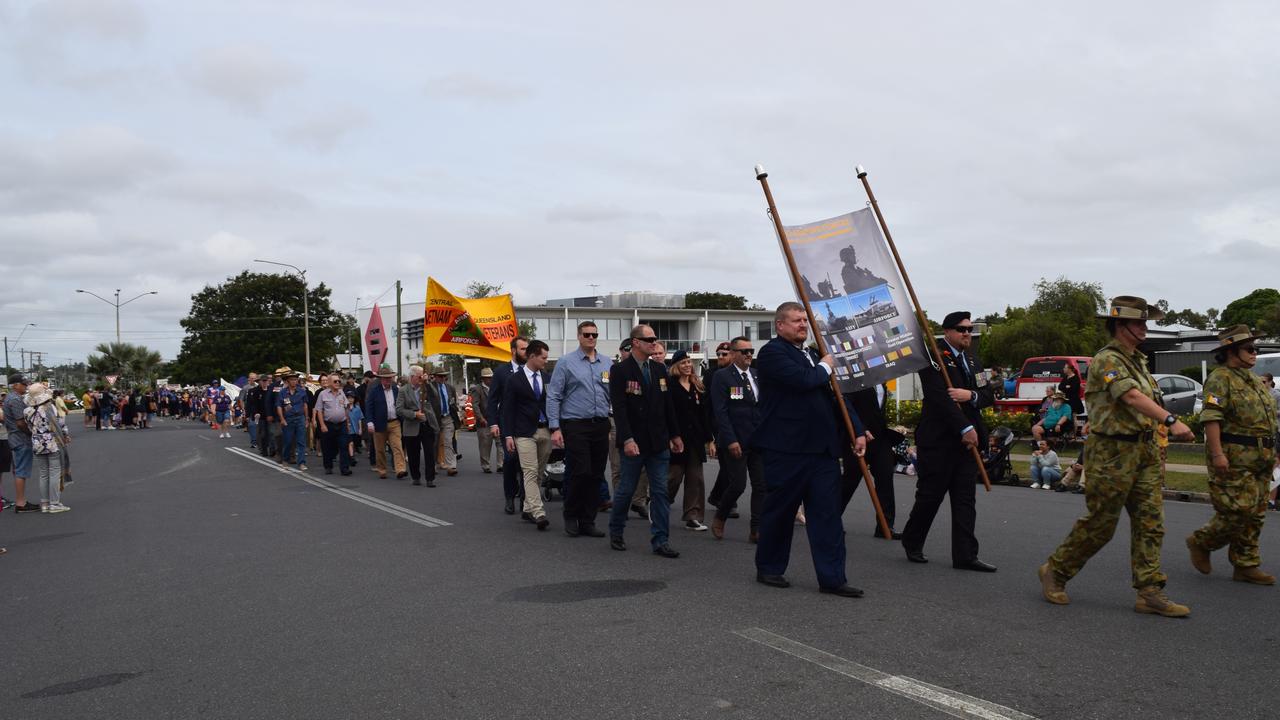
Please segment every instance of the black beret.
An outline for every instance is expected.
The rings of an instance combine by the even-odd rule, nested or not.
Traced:
[[[957,327],[962,320],[971,320],[971,313],[967,311],[955,311],[946,315],[942,323],[943,329],[952,329]]]

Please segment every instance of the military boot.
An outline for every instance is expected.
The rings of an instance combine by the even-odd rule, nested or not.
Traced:
[[[1191,563],[1196,570],[1203,574],[1210,574],[1212,569],[1210,552],[1206,550],[1194,542],[1194,536],[1188,536],[1186,540],[1186,545],[1189,550]]]
[[[1162,588],[1155,585],[1139,589],[1135,606],[1135,611],[1144,614],[1157,614],[1162,616],[1179,618],[1188,616],[1191,610],[1186,606],[1175,603],[1168,599]]]
[[[1276,577],[1263,571],[1259,568],[1255,566],[1249,567],[1235,567],[1233,574],[1232,579],[1236,581],[1246,582],[1259,585],[1274,585],[1276,582]]]
[[[1040,566],[1038,572],[1042,587],[1042,594],[1045,600],[1053,604],[1064,605],[1069,604],[1070,600],[1065,591],[1065,583],[1059,579],[1056,573],[1051,570],[1047,562]]]

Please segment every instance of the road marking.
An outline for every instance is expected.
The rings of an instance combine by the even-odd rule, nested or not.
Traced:
[[[242,448],[230,447],[225,449],[239,456],[286,474],[299,478],[314,486],[401,518],[431,528],[448,526],[452,523],[361,493],[334,485],[323,480],[311,477],[307,473],[290,468],[281,466],[276,462],[262,457]]]
[[[1036,720],[1033,716],[979,698],[903,676],[891,675],[759,628],[733,631],[741,637],[793,656],[867,684],[907,698],[958,718],[979,718],[985,720]]]

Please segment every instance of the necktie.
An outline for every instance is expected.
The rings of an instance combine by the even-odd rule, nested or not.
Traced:
[[[647,387],[651,381],[650,369],[647,361],[646,360],[642,366],[642,373],[644,385]]]
[[[439,392],[441,400],[442,415],[448,415],[449,413],[447,392],[444,385],[442,383],[439,387]]]
[[[752,385],[749,371],[743,371],[742,375],[745,391],[749,399],[750,399],[754,402],[756,398]]]
[[[542,390],[540,380],[540,373],[535,372],[533,375],[533,391],[536,399],[542,400]],[[542,423],[546,422],[546,417],[541,405],[540,404],[539,418],[539,422]]]

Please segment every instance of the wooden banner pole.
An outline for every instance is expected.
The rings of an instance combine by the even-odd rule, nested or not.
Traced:
[[[800,274],[788,242],[767,179],[767,173],[760,164],[755,167],[757,179],[761,184],[768,206],[788,267],[797,295],[805,309],[810,327],[821,355],[825,356],[828,352],[808,299],[805,294]],[[879,499],[875,484],[864,457],[855,454],[884,539],[892,539],[892,533]],[[836,377],[833,372],[830,377],[830,385],[845,428],[852,443],[857,436]]]
[[[857,176],[861,181],[869,200],[904,282],[917,316],[921,331],[925,336],[940,374],[949,390],[953,388],[953,384],[942,360],[943,356],[928,323],[907,272],[867,179],[867,172],[859,164],[856,168]],[[971,450],[977,465],[980,476],[987,492],[991,492],[991,484],[978,448],[974,445]]]

